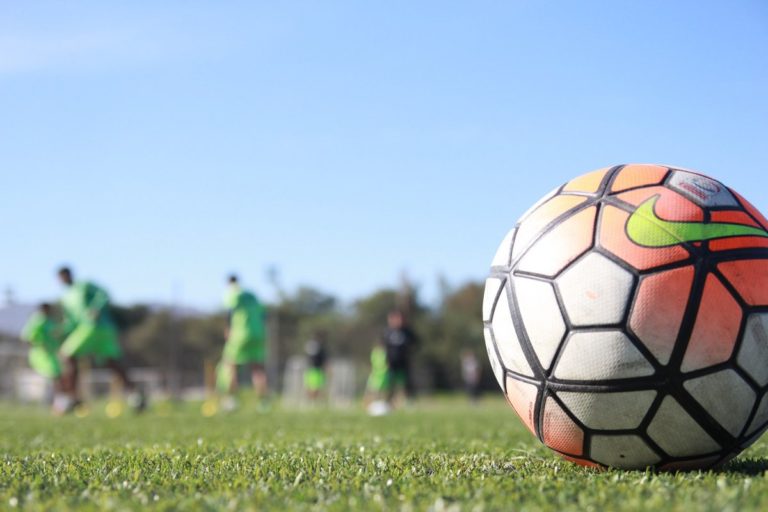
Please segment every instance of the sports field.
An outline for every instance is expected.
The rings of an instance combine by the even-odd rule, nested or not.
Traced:
[[[43,410],[0,404],[0,509],[58,510],[75,507],[94,510],[154,509],[303,510],[522,510],[768,510],[768,443],[763,440],[721,471],[655,475],[649,472],[595,471],[578,467],[556,458],[534,440],[503,401],[489,398],[475,408],[456,398],[422,401],[386,417],[372,418],[356,410],[287,411],[276,407],[266,414],[245,409],[207,419],[199,414],[199,404],[159,407],[145,415],[109,419],[97,405],[88,417],[51,418]]]

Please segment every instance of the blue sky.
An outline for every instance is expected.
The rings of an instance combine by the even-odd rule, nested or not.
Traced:
[[[119,302],[179,300],[209,309],[219,304],[224,276],[234,269],[263,296],[273,297],[264,273],[275,265],[287,289],[306,283],[351,299],[396,282],[402,269],[421,285],[426,298],[435,297],[438,274],[454,283],[483,278],[498,243],[526,207],[563,181],[594,168],[625,162],[660,162],[698,169],[726,182],[763,209],[768,209],[768,142],[768,3],[757,1],[729,2],[676,1],[537,2],[531,0],[487,2],[188,2],[0,2],[0,220],[0,287],[10,287],[26,302],[59,294],[53,271],[62,262],[71,263],[81,276],[103,282]]]

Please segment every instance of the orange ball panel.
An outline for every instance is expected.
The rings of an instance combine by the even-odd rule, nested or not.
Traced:
[[[703,295],[692,334],[682,364],[682,370],[686,372],[714,365],[728,360],[732,353],[737,339],[742,313],[740,306],[723,285],[714,275],[709,275],[706,280]]]
[[[593,193],[597,192],[601,184],[603,179],[610,168],[609,167],[605,167],[578,177],[567,183],[562,191]]]
[[[578,456],[583,454],[584,433],[563,410],[553,398],[548,397],[545,405],[543,421],[543,439],[545,444],[554,450]]]
[[[669,360],[675,344],[686,307],[694,275],[693,267],[687,266],[682,268],[666,271],[645,277],[641,282],[630,319],[630,327],[643,343],[662,364],[666,364]]]
[[[735,287],[742,299],[752,306],[768,306],[768,259],[764,260],[760,259],[758,260],[742,260],[719,263],[718,268],[729,282]]]
[[[742,205],[746,211],[750,213],[754,217],[755,217],[764,229],[768,229],[768,219],[764,216],[748,201],[742,196],[736,192],[729,189]]]
[[[710,212],[710,218],[711,222],[717,222],[730,223],[754,226],[755,227],[761,227],[750,216],[743,211],[733,210],[715,210]]]
[[[666,167],[655,165],[631,164],[626,166],[615,176],[611,189],[612,192],[617,192],[632,188],[648,185],[655,185],[661,183],[668,171]]]
[[[709,246],[710,250],[715,251],[720,251],[740,249],[761,248],[768,248],[768,239],[754,236],[748,237],[738,237],[719,239],[710,241]]]
[[[506,383],[507,399],[530,432],[535,435],[534,414],[534,410],[538,389],[537,387],[531,384],[520,381],[511,377],[507,377]]]

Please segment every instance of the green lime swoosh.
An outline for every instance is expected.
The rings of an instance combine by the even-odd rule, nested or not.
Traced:
[[[709,223],[701,222],[689,222],[669,221],[659,218],[655,211],[655,205],[660,196],[656,195],[648,199],[638,206],[628,219],[626,225],[626,231],[629,238],[638,245],[648,247],[662,247],[676,245],[683,243],[709,240],[720,238],[742,236],[751,236],[768,237],[768,233],[763,229],[741,224],[713,222]]]

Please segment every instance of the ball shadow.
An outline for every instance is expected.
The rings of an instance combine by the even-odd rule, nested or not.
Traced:
[[[721,467],[713,470],[716,473],[736,473],[751,476],[761,475],[768,471],[768,457],[760,457],[758,458],[738,458],[729,462]]]

